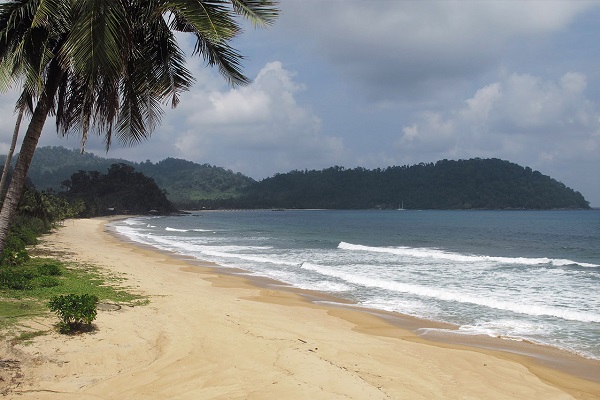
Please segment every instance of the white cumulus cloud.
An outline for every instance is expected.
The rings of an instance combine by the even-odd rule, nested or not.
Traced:
[[[209,92],[196,91],[191,93],[173,118],[178,119],[185,115],[185,131],[177,135],[175,146],[180,157],[192,160],[202,159],[212,163],[243,171],[251,175],[263,177],[293,168],[318,164],[326,166],[341,159],[345,153],[343,141],[339,138],[322,134],[320,118],[309,108],[298,103],[295,96],[306,88],[296,81],[293,73],[285,69],[281,62],[275,61],[266,64],[251,84],[245,87],[223,91],[214,90]]]

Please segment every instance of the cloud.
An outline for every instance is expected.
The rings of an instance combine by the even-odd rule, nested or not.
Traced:
[[[274,61],[266,64],[251,84],[243,88],[209,91],[195,90],[182,100],[179,110],[168,117],[167,125],[178,125],[180,130],[173,139],[175,154],[187,159],[211,163],[242,171],[253,176],[262,177],[295,168],[309,167],[317,164],[325,166],[340,160],[346,152],[341,138],[321,134],[321,119],[308,108],[299,104],[296,99],[297,94],[306,88],[296,81],[294,74],[284,68],[281,62]]]
[[[14,112],[16,98],[16,94],[12,93],[4,94],[0,97],[0,114],[3,118],[0,118],[0,135],[2,139],[0,141],[0,154],[7,154],[10,148],[10,145],[17,117],[17,116]],[[23,123],[21,127],[21,132],[23,132]]]
[[[472,97],[465,100],[461,108],[453,110],[448,110],[443,113],[423,112],[416,122],[404,127],[403,133],[397,144],[401,146],[427,146],[440,141],[450,143],[465,154],[487,148],[490,141],[495,143],[494,147],[500,144],[508,155],[520,148],[530,154],[545,148],[558,148],[562,153],[572,148],[587,154],[597,148],[596,140],[600,131],[600,110],[597,105],[586,97],[586,77],[580,73],[569,72],[556,81],[551,81],[527,74],[513,74],[500,81],[488,84],[476,91]],[[593,142],[592,149],[588,146]]]
[[[479,89],[457,109],[446,110],[442,113],[424,112],[413,122],[404,126],[395,146],[404,153],[418,154],[420,158],[429,153],[429,161],[447,158],[497,157],[533,167],[566,182],[579,182],[582,187],[593,187],[598,175],[582,173],[579,169],[573,169],[569,164],[585,165],[588,171],[600,171],[600,162],[597,155],[600,150],[600,107],[586,97],[587,79],[582,73],[568,72],[555,81],[547,80],[528,74],[512,74]],[[411,162],[423,161],[415,159]]]
[[[321,56],[361,88],[371,100],[416,99],[435,93],[439,96],[443,85],[445,90],[454,90],[466,80],[495,68],[507,50],[535,38],[562,30],[583,12],[599,4],[592,2],[553,2],[541,1],[519,2],[495,1],[430,1],[424,2],[371,0],[367,1],[325,1],[317,7],[305,7],[300,1],[285,5],[281,23],[311,43]]]

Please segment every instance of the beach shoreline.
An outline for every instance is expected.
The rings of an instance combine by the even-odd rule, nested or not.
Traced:
[[[484,343],[458,343],[445,337],[424,339],[416,335],[392,313],[385,315],[340,304],[317,293],[307,293],[244,275],[225,273],[214,264],[181,258],[165,252],[140,246],[110,232],[104,225],[112,219],[73,220],[44,240],[44,246],[56,251],[68,251],[76,261],[93,264],[126,277],[128,284],[150,297],[150,305],[123,310],[99,312],[96,333],[67,338],[56,333],[33,340],[33,344],[12,349],[23,357],[23,384],[12,393],[19,398],[191,398],[424,398],[572,398],[591,399],[600,397],[600,381],[592,379],[600,363],[593,360],[569,360],[575,364],[556,366],[556,360],[564,360],[568,355],[516,342],[512,354],[495,342],[507,342],[492,338]]]
[[[395,326],[408,331],[422,339],[446,345],[455,345],[484,350],[498,351],[524,357],[530,362],[561,371],[565,373],[596,382],[600,384],[600,360],[589,359],[577,354],[561,349],[529,341],[483,335],[469,335],[458,332],[459,326],[445,322],[425,319],[397,312],[363,307],[359,305],[354,301],[334,295],[307,289],[301,289],[287,283],[261,276],[239,268],[223,267],[215,263],[163,250],[137,242],[120,233],[109,223],[129,217],[116,217],[106,224],[106,231],[122,241],[154,251],[157,251],[202,268],[208,268],[214,273],[241,278],[246,280],[248,284],[262,288],[292,292],[315,304],[320,304],[338,309],[367,313],[380,318]],[[185,271],[193,272],[195,268],[191,267]]]

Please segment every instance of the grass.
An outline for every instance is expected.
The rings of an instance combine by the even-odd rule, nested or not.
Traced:
[[[66,263],[50,258],[31,258],[22,268],[33,273],[46,270],[45,264],[57,265],[59,272],[55,271],[52,276],[40,275],[33,277],[30,287],[24,290],[6,289],[0,289],[0,330],[4,330],[14,325],[21,320],[35,316],[52,315],[46,305],[51,298],[58,295],[75,294],[88,294],[97,296],[101,302],[110,302],[132,306],[147,304],[149,300],[144,296],[133,293],[123,285],[125,278],[112,274],[107,274],[97,267],[86,264]]]
[[[24,332],[19,335],[14,339],[15,341],[24,342],[28,342],[35,338],[35,337],[42,336],[48,333],[48,331],[31,331],[27,332]]]

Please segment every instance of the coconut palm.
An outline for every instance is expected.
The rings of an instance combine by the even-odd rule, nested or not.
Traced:
[[[11,142],[11,145],[7,154],[5,162],[0,180],[0,199],[4,198],[5,187],[12,159],[17,142],[21,123],[24,112],[24,108],[22,106],[18,111],[17,121],[16,121]]]
[[[148,138],[161,119],[163,103],[168,102],[174,108],[178,103],[180,94],[192,85],[193,77],[185,65],[185,56],[178,44],[175,32],[188,33],[195,38],[194,55],[202,56],[209,66],[216,66],[231,86],[249,83],[241,70],[242,56],[228,43],[242,31],[236,16],[250,20],[258,27],[268,26],[277,16],[276,1],[263,0],[11,0],[0,5],[0,88],[14,82],[22,83],[25,98],[31,105],[32,114],[0,215],[0,251],[16,209],[30,163],[47,116],[55,114],[57,131],[62,134],[81,134],[83,149],[89,133],[101,135],[108,150],[114,137],[124,144],[132,145]]]

